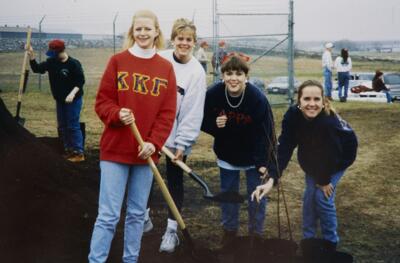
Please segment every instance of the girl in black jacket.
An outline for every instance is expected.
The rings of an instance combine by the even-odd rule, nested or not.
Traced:
[[[278,159],[280,173],[286,168],[295,148],[298,147],[298,160],[301,167],[305,172],[305,180],[306,188],[304,193],[303,214],[303,239],[316,238],[317,224],[319,218],[323,238],[335,248],[339,239],[337,232],[337,221],[335,203],[335,192],[336,186],[345,171],[355,160],[358,145],[356,135],[349,125],[337,115],[331,107],[328,100],[324,100],[323,87],[319,82],[309,80],[300,85],[298,93],[298,104],[289,108],[284,117],[282,124],[282,132],[279,138]],[[267,185],[260,185],[253,193],[252,197],[261,200],[272,188]]]
[[[241,170],[246,172],[247,190],[249,196],[260,183],[260,176],[268,172],[276,175],[276,168],[269,154],[274,146],[271,142],[273,123],[271,108],[265,95],[260,92],[258,88],[247,82],[247,76],[249,69],[245,61],[237,55],[233,55],[221,66],[223,80],[207,90],[206,97],[202,130],[214,137],[214,151],[217,156],[217,163],[220,168],[221,186],[221,191],[239,191],[239,175]],[[229,245],[237,233],[239,226],[239,204],[229,203],[221,204],[222,212],[222,223],[224,230],[223,245]],[[265,215],[266,200],[263,199],[257,211],[257,202],[249,202],[248,211],[250,217],[248,228],[250,233],[262,234]],[[272,185],[273,178],[267,182]]]

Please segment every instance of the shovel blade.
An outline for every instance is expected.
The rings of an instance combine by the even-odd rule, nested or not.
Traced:
[[[15,119],[21,126],[24,126],[25,122],[25,118],[23,118],[16,116]]]

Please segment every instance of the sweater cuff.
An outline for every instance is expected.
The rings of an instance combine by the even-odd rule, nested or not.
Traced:
[[[318,178],[316,181],[318,182],[316,183],[322,186],[329,185],[327,184],[331,183],[330,176],[325,176],[321,178]]]

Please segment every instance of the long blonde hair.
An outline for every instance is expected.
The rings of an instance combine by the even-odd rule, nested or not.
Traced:
[[[163,48],[164,46],[164,38],[162,32],[160,28],[159,21],[157,17],[152,11],[148,10],[140,10],[135,13],[132,20],[132,23],[129,29],[125,38],[123,46],[123,50],[129,49],[129,48],[133,46],[135,42],[133,34],[134,26],[135,22],[137,18],[148,18],[153,20],[155,28],[159,35],[155,38],[154,43],[155,47],[159,50]]]
[[[297,102],[299,106],[300,104],[300,98],[301,98],[303,93],[303,89],[310,86],[314,86],[318,87],[321,91],[321,95],[323,100],[324,110],[325,114],[330,115],[336,114],[336,112],[334,108],[332,106],[329,100],[324,95],[324,89],[321,83],[315,80],[306,80],[298,87]]]

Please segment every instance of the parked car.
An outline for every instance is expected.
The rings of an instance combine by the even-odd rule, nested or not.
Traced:
[[[275,78],[267,85],[267,89],[268,93],[275,94],[287,94],[289,89],[288,78],[287,76],[280,76]],[[297,92],[297,89],[298,87],[301,83],[295,77],[294,82],[294,92]]]
[[[265,93],[266,89],[265,88],[265,83],[263,79],[256,77],[250,77],[249,80],[249,82],[258,88],[259,88],[259,90],[263,93]]]
[[[400,73],[395,73],[391,72],[389,73],[384,73],[384,82],[386,86],[390,89],[390,93],[392,96],[393,100],[400,100]]]
[[[351,72],[350,75],[349,85],[349,89],[356,86],[363,85],[368,87],[372,87],[372,80],[375,74],[376,73],[368,72]],[[337,90],[338,88],[337,78],[335,78],[336,81],[334,85],[334,90]]]

